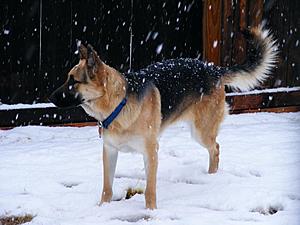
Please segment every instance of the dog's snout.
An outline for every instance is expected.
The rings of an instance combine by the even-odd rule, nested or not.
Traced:
[[[73,90],[69,90],[69,88],[63,85],[52,93],[49,97],[49,100],[56,106],[61,108],[70,107],[74,107],[79,105],[82,103],[82,99],[80,94],[72,89]]]
[[[65,103],[64,105],[64,99],[66,96],[66,94],[62,91],[61,91],[58,89],[56,90],[50,95],[49,99],[55,106],[60,107],[64,107]]]

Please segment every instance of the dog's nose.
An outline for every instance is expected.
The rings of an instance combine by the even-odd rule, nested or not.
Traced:
[[[62,86],[56,90],[49,96],[49,100],[56,106],[60,108],[75,107],[81,104],[82,104],[82,100],[81,95],[77,93],[71,92],[64,86]]]

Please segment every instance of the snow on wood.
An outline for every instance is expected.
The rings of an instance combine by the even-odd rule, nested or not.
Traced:
[[[287,92],[300,91],[300,87],[283,87],[279,88],[274,88],[258,90],[254,90],[245,92],[237,92],[227,93],[226,96],[230,96],[243,95],[256,95],[264,93],[272,93]]]
[[[44,108],[55,107],[55,105],[51,103],[38,103],[36,104],[0,104],[0,110],[4,110],[19,109],[27,109],[34,108],[32,109],[40,108]]]

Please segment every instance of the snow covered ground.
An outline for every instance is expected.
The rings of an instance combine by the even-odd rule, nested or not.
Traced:
[[[158,196],[158,210],[151,211],[144,208],[144,195],[136,195],[128,200],[123,199],[129,187],[144,188],[145,184],[142,155],[120,153],[114,185],[114,201],[109,204],[98,206],[102,185],[102,144],[98,136],[96,127],[73,128],[69,127],[39,127],[35,126],[21,127],[6,131],[0,131],[0,215],[17,215],[29,213],[36,215],[30,224],[56,225],[129,224],[143,224],[220,225],[242,225],[246,224],[269,225],[300,225],[300,113],[273,114],[269,113],[230,115],[224,121],[218,139],[221,147],[220,171],[214,175],[207,174],[208,162],[208,152],[190,139],[189,127],[185,124],[178,124],[166,130],[160,139],[159,163],[157,188]]]

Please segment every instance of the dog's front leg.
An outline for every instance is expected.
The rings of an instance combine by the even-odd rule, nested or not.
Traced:
[[[109,147],[104,144],[103,149],[103,189],[102,193],[101,204],[105,202],[110,202],[112,197],[112,188],[113,182],[116,166],[117,161],[118,153],[117,149],[112,148],[114,147]]]
[[[156,185],[157,167],[158,163],[157,148],[157,143],[149,142],[147,143],[146,144],[146,151],[143,158],[144,158],[144,163],[147,181],[145,194],[146,208],[150,209],[154,209],[157,207],[156,204]]]

